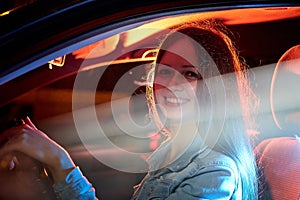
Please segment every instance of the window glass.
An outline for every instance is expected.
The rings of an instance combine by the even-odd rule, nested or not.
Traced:
[[[300,44],[300,29],[298,28],[300,20],[300,7],[261,8],[237,9],[195,13],[161,18],[147,22],[140,26],[93,43],[42,65],[38,68],[25,74],[4,86],[7,93],[10,87],[12,92],[6,97],[7,101],[3,103],[1,108],[2,130],[11,125],[16,116],[21,117],[29,115],[39,128],[48,134],[53,139],[66,148],[96,189],[97,195],[103,199],[129,199],[133,192],[133,186],[139,183],[146,172],[146,166],[143,160],[162,142],[162,138],[157,134],[155,125],[149,116],[149,111],[145,94],[148,73],[156,59],[159,43],[172,27],[189,20],[198,20],[214,18],[221,21],[231,30],[241,57],[249,67],[250,84],[259,102],[255,115],[256,123],[256,128],[247,130],[250,136],[255,136],[254,147],[269,138],[289,137],[299,141],[299,117],[299,96],[297,90],[300,79],[297,67],[300,56],[296,56],[285,62],[294,62],[290,65],[279,65],[283,55],[292,47]],[[295,154],[299,155],[300,150],[299,144],[285,141],[284,145],[288,151],[293,147],[289,155]],[[281,184],[280,180],[267,179],[270,183],[270,189],[277,187],[274,181]],[[289,171],[288,173],[282,164],[278,170],[289,176]],[[230,72],[221,76],[225,78],[233,76]],[[256,149],[260,154],[265,149]],[[294,193],[299,193],[299,187]],[[276,197],[277,193],[271,193]],[[269,175],[269,171],[264,174]]]

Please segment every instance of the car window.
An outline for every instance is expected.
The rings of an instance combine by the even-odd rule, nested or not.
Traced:
[[[120,29],[115,33],[101,39],[87,38],[88,44],[71,50],[66,47],[65,53],[61,53],[57,58],[41,64],[37,67],[1,85],[1,131],[13,125],[15,119],[30,116],[37,126],[66,149],[96,189],[97,195],[103,199],[129,199],[133,192],[133,187],[139,183],[146,173],[144,159],[159,146],[162,141],[161,137],[157,135],[155,125],[149,116],[146,94],[148,73],[153,63],[157,58],[159,43],[172,27],[189,20],[209,19],[213,18],[225,24],[231,31],[241,58],[247,65],[253,92],[258,99],[257,110],[254,114],[257,128],[246,130],[253,139],[253,148],[268,139],[276,139],[284,137],[293,138],[298,142],[300,136],[298,123],[299,111],[297,87],[300,79],[296,65],[286,71],[292,73],[287,76],[278,63],[283,54],[292,47],[300,44],[300,31],[298,27],[300,22],[300,7],[264,7],[260,8],[240,8],[215,11],[198,12],[160,17],[146,21],[124,31]],[[291,154],[299,154],[300,144],[284,143],[285,149],[293,147]],[[277,172],[285,172],[285,168],[293,165],[288,162],[288,166],[281,165]],[[276,197],[272,190],[274,184],[270,183],[267,191]],[[299,195],[299,188],[295,188],[291,195]],[[221,75],[224,79],[232,77],[231,73]],[[259,155],[263,154],[264,148],[256,150]],[[282,182],[265,177],[267,181]],[[300,160],[299,155],[295,165],[299,166]],[[300,56],[291,60],[297,62]],[[299,170],[292,171],[299,176]]]

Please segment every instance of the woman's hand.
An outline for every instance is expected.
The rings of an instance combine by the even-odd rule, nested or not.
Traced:
[[[36,128],[29,118],[27,117],[22,125],[8,129],[0,135],[0,143],[5,142],[0,151],[0,157],[2,161],[2,168],[3,164],[7,163],[7,167],[11,170],[18,165],[18,161],[13,152],[17,151],[25,154],[46,165],[49,169],[54,179],[54,182],[57,183],[65,179],[65,178],[70,171],[75,168],[75,165],[71,158],[66,150],[50,138],[44,133]]]

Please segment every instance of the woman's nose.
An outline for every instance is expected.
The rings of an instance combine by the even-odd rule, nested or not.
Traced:
[[[169,81],[168,85],[170,88],[170,89],[178,91],[182,91],[184,88],[184,86],[187,81],[182,74],[181,74],[177,72],[176,74],[175,72],[171,79],[169,79]]]

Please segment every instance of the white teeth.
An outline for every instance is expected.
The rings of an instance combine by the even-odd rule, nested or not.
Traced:
[[[180,104],[186,102],[187,102],[187,100],[175,98],[169,98],[167,97],[165,98],[168,103],[176,104]]]

